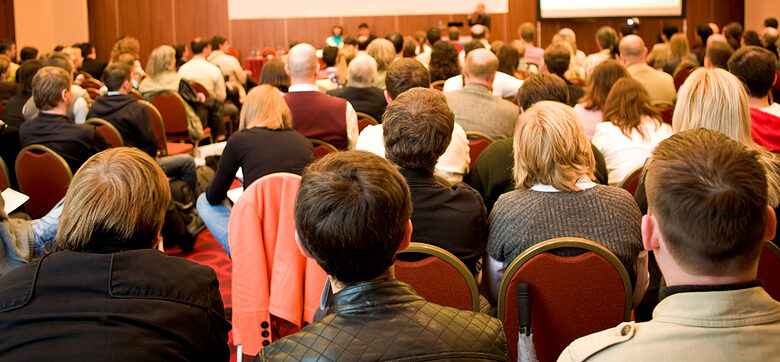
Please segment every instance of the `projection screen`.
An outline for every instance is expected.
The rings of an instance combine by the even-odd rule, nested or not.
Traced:
[[[473,12],[479,2],[485,3],[487,13],[508,13],[508,0],[383,0],[283,0],[279,1],[263,0],[228,0],[228,14],[230,19],[298,18],[317,17],[409,15],[442,14],[468,14]]]
[[[666,16],[672,17],[677,16],[683,16],[683,4],[684,0],[590,0],[586,1],[578,0],[539,0],[539,13],[541,19],[560,19],[583,18],[606,17],[633,17]]]

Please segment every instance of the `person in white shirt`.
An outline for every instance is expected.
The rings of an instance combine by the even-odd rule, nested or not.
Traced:
[[[178,70],[178,74],[184,79],[191,82],[197,82],[204,86],[209,93],[208,96],[213,97],[221,101],[226,100],[226,88],[223,75],[221,70],[217,65],[210,63],[207,59],[211,53],[211,45],[205,40],[201,38],[196,38],[191,43],[191,48],[194,56]]]
[[[585,60],[584,70],[585,72],[585,79],[589,79],[590,75],[598,64],[607,59],[614,59],[618,49],[619,39],[616,31],[611,26],[602,26],[596,33],[597,44],[599,48],[599,52],[588,55]]]
[[[578,104],[574,107],[574,111],[584,128],[587,139],[592,141],[597,125],[604,121],[604,115],[603,110],[606,99],[614,83],[621,78],[630,77],[625,67],[617,61],[609,59],[600,63],[593,71],[589,85],[586,89],[585,94]]]
[[[609,184],[615,186],[619,185],[623,179],[635,169],[643,165],[656,145],[673,134],[672,128],[660,120],[660,115],[652,106],[647,92],[642,84],[631,78],[620,78],[613,86],[604,105],[604,122],[598,124],[592,142],[601,152],[604,156],[609,174]]]
[[[505,99],[516,97],[518,89],[522,86],[523,81],[503,72],[497,72],[492,83],[492,94]],[[443,89],[443,93],[459,90],[464,87],[463,75],[457,75],[446,80]],[[463,63],[465,66],[465,57],[470,52],[476,49],[484,48],[480,41],[471,41],[466,45],[465,50],[460,54],[464,54],[464,59]]]

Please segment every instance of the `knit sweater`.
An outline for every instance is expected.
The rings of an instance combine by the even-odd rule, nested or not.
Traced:
[[[635,266],[637,257],[642,248],[641,225],[641,214],[631,195],[625,190],[609,186],[597,185],[592,188],[575,192],[543,192],[528,190],[517,190],[502,195],[497,201],[489,219],[489,233],[486,252],[494,259],[503,262],[510,262],[525,250],[540,242],[557,237],[580,237],[599,243],[614,253],[628,270],[631,280],[635,281]],[[555,254],[566,256],[577,255],[579,251],[571,250],[561,250]]]

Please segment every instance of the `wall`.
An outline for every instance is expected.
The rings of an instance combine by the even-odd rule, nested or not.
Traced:
[[[30,45],[38,48],[41,54],[51,51],[57,45],[68,46],[78,42],[83,42],[89,40],[87,8],[86,0],[15,0],[13,5],[16,41],[17,48]]]
[[[248,55],[253,47],[262,48],[267,47],[272,48],[285,47],[292,40],[307,42],[319,47],[323,46],[333,24],[342,24],[348,34],[356,34],[358,24],[365,22],[371,26],[374,33],[381,36],[394,31],[407,35],[452,21],[466,21],[467,14],[396,15],[357,17],[295,18],[279,19],[244,19],[228,20],[226,0],[88,0],[91,41],[96,45],[99,58],[107,58],[111,45],[118,36],[129,35],[138,38],[142,44],[141,60],[145,63],[152,48],[163,44],[186,43],[197,36],[209,37],[217,33],[226,36],[242,56]],[[654,40],[664,22],[676,23],[682,31],[685,22],[692,45],[696,43],[695,30],[696,25],[713,21],[722,25],[730,21],[744,21],[745,0],[686,0],[686,18],[644,18],[639,32],[650,44]],[[540,23],[539,42],[544,46],[548,45],[555,32],[560,28],[569,27],[579,34],[578,47],[587,53],[598,51],[594,35],[596,30],[605,24],[617,28],[625,20],[617,19],[586,19],[567,21],[545,21]],[[492,14],[492,39],[511,40],[517,37],[516,30],[521,23],[528,21],[537,23],[537,0],[508,0],[509,14]]]
[[[745,29],[759,31],[764,27],[763,24],[765,18],[772,16],[776,18],[780,18],[780,1],[774,0],[745,0],[744,10],[745,16]]]
[[[14,15],[13,0],[0,0],[0,39],[10,39],[14,40],[15,36]]]

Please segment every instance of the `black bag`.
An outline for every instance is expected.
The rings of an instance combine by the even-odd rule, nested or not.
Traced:
[[[195,194],[186,182],[176,179],[169,181],[171,191],[172,199],[166,212],[165,221],[163,226],[162,233],[164,240],[164,247],[167,248],[177,245],[185,252],[190,251],[194,245],[197,234],[206,227],[198,214],[195,205]]]

